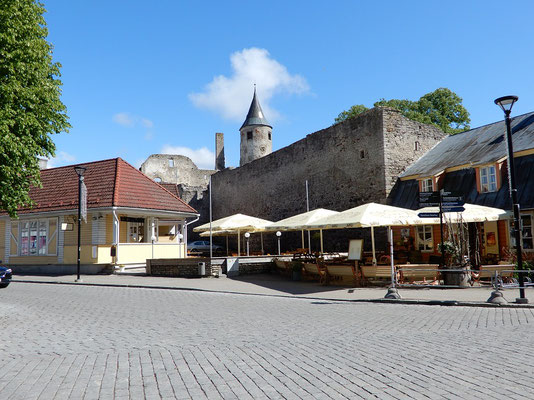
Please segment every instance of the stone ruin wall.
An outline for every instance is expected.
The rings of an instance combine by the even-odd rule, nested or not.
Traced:
[[[306,181],[308,179],[310,210],[318,207],[341,210],[348,204],[352,206],[369,201],[376,201],[383,197],[383,165],[384,161],[381,157],[382,137],[378,133],[381,128],[381,120],[375,112],[364,118],[358,118],[308,135],[303,139],[273,153],[237,168],[221,171],[213,176],[213,213],[214,219],[233,214],[238,212],[275,221],[306,211]],[[364,159],[360,158],[360,151],[364,151]]]
[[[384,115],[383,123],[384,127],[385,157],[385,171],[386,193],[389,195],[400,174],[404,172],[407,167],[415,162],[433,147],[440,141],[447,136],[442,130],[432,125],[428,125],[405,118],[397,110],[389,109]]]

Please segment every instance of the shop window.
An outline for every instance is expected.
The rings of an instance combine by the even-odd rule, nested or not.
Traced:
[[[433,251],[433,234],[431,225],[420,225],[422,226],[417,226],[416,244],[418,251]]]
[[[521,230],[521,242],[523,250],[533,250],[534,248],[533,232],[532,219],[532,214],[521,214],[520,218]],[[510,221],[510,242],[513,248],[516,248],[515,241],[515,237],[513,229],[513,221]]]
[[[432,178],[428,178],[421,181],[421,192],[432,192],[433,190],[433,180]]]
[[[54,219],[52,225],[48,219],[43,219],[41,220],[34,220],[20,221],[18,229],[19,236],[18,245],[18,255],[23,256],[39,256],[55,254],[55,249],[52,245],[49,252],[49,243],[51,239],[51,233],[55,236],[56,223]],[[52,229],[55,232],[51,232]]]
[[[480,167],[480,192],[482,193],[491,192],[495,192],[497,189],[496,171],[495,166],[489,166],[485,167]]]

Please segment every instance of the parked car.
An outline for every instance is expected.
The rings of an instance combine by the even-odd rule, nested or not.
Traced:
[[[190,242],[187,246],[187,250],[194,253],[195,252],[208,253],[210,250],[210,242],[208,241],[193,241],[195,242]],[[219,253],[223,251],[223,247],[215,244],[213,244],[212,247],[212,251],[215,253]]]
[[[6,288],[9,284],[11,282],[12,276],[12,270],[6,267],[2,266],[0,266],[0,288]]]

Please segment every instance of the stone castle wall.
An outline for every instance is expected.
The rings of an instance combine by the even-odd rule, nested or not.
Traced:
[[[275,221],[306,211],[306,198],[305,183],[308,179],[310,210],[319,207],[340,211],[369,202],[379,202],[384,203],[399,173],[442,138],[443,134],[439,129],[408,120],[393,109],[376,108],[366,112],[360,116],[308,135],[303,139],[273,153],[235,169],[222,170],[213,176],[213,219],[219,218],[239,212]],[[419,142],[419,150],[415,150],[415,141]]]

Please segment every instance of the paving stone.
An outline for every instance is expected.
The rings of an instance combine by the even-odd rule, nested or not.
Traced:
[[[311,300],[160,290],[33,284],[14,284],[0,292],[0,329],[3,339],[0,343],[0,398],[27,399],[171,398],[186,399],[303,399],[412,398],[416,399],[503,398],[526,399],[534,397],[534,361],[526,350],[534,346],[534,313],[532,309],[448,307],[330,302],[319,305]]]

